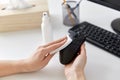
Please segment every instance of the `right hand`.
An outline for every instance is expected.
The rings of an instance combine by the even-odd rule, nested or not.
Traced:
[[[84,70],[86,63],[87,58],[86,55],[85,45],[83,44],[80,49],[80,52],[78,53],[80,53],[72,63],[65,65],[65,73],[67,80],[85,80],[84,71]]]

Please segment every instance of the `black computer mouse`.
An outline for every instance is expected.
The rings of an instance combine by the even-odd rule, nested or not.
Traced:
[[[119,18],[115,20],[111,23],[111,25],[113,29],[116,33],[120,34],[120,18]]]
[[[82,45],[85,40],[85,36],[81,34],[76,34],[78,35],[71,36],[72,40],[72,41],[68,46],[61,50],[60,51],[60,63],[66,65],[64,64],[69,64],[70,63],[77,57],[78,53],[80,50],[81,45]]]

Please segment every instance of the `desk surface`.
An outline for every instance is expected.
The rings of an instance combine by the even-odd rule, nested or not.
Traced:
[[[39,29],[35,30],[32,30],[15,32],[1,33],[0,34],[0,59],[3,60],[3,59],[6,60],[22,59],[27,57],[31,55],[37,47],[38,46],[42,44],[41,30]],[[112,55],[107,52],[92,45],[86,42],[87,58],[88,56],[85,72],[87,80],[119,80],[120,78],[119,76],[120,72],[120,59]],[[83,21],[88,21],[92,23],[102,27],[108,30],[113,32],[113,31],[110,26],[111,21],[116,18],[120,17],[120,12],[104,7],[90,2],[85,0],[85,1],[82,2],[80,10],[80,20]],[[37,72],[20,74],[10,76],[6,77],[0,78],[0,80],[49,80],[66,80],[64,74],[64,66],[59,63],[59,56],[60,55],[56,54],[47,66],[42,70]],[[57,39],[62,37],[66,34],[69,27],[67,27],[62,24],[62,20],[61,2],[63,0],[51,0],[54,2],[52,2],[49,0],[49,5],[51,18],[52,24],[54,28],[53,30],[54,32],[54,39]]]

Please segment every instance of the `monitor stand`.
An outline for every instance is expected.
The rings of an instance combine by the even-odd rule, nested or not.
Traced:
[[[111,25],[113,29],[116,33],[120,34],[120,18],[117,18],[119,19],[114,19],[116,20],[112,21]]]

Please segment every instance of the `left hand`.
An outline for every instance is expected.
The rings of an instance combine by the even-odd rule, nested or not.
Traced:
[[[67,79],[68,80],[85,80],[85,78],[84,69],[86,64],[87,58],[86,53],[85,44],[83,44],[80,49],[79,54],[74,61],[69,64],[65,65],[65,75]]]

